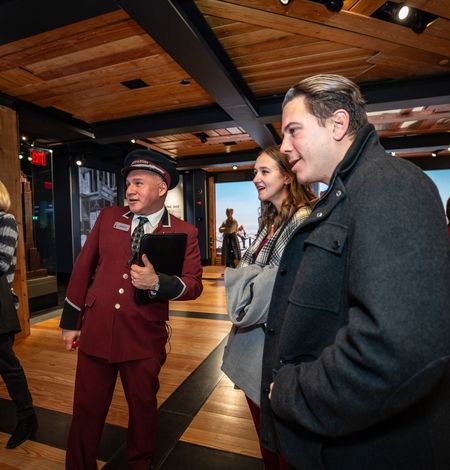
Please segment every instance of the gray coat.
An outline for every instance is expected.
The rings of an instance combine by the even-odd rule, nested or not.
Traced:
[[[263,246],[256,259],[256,264],[248,264],[253,262],[253,254],[267,234],[267,228],[263,228],[244,256],[237,270],[227,268],[225,272],[225,282],[227,290],[227,308],[230,319],[233,324],[224,353],[222,369],[225,373],[253,402],[259,406],[260,400],[263,348],[265,336],[265,324],[272,293],[276,270],[286,245],[291,235],[295,230],[309,215],[311,211],[309,205],[300,208],[277,234]],[[253,283],[253,300],[251,306],[244,309],[246,315],[242,315],[242,307],[247,304],[250,296],[249,284]],[[258,272],[261,273],[255,278]]]
[[[327,193],[317,204],[308,220],[297,230],[286,247],[280,264],[268,317],[264,352],[261,402],[262,418],[261,440],[264,446],[281,452],[295,468],[306,470],[449,470],[450,464],[450,254],[443,207],[436,188],[420,169],[406,161],[389,156],[381,146],[372,125],[361,130],[334,175]],[[269,384],[274,381],[272,400],[268,399]]]

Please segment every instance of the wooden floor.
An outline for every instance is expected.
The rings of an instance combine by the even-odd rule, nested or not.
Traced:
[[[171,302],[170,308],[174,313],[169,322],[172,330],[168,358],[160,374],[161,387],[157,397],[160,406],[203,362],[228,334],[230,327],[229,321],[218,315],[226,313],[222,266],[204,268],[204,292],[197,301]],[[49,410],[71,414],[77,353],[64,351],[58,326],[58,316],[32,325],[30,336],[16,345],[15,350],[26,372],[35,406]],[[260,453],[256,435],[243,393],[233,388],[233,384],[220,371],[220,381],[182,436],[183,442],[234,453],[260,458]],[[28,441],[15,450],[5,450],[4,445],[9,435],[0,433],[0,469],[64,469],[64,451],[34,442]],[[126,403],[121,385],[119,380],[107,419],[107,423],[127,428],[128,415]],[[200,312],[202,318],[192,318],[188,316],[177,316],[177,312]],[[2,381],[0,387],[0,398],[10,399]]]

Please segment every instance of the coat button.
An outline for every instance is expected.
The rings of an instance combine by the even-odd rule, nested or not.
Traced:
[[[123,279],[128,279],[129,275],[126,273],[123,274]]]
[[[341,245],[339,240],[334,240],[332,244],[332,246],[334,250],[338,250],[339,249]]]
[[[337,190],[335,194],[337,196],[335,197],[340,197],[342,195],[342,191],[341,190]]]
[[[119,294],[123,294],[124,293],[124,289],[122,288],[121,288],[118,290]]]
[[[279,274],[282,276],[286,275],[287,271],[285,268],[281,268],[283,269],[279,269]]]
[[[268,330],[267,328],[267,334],[271,336],[273,336],[275,334],[275,330],[273,328],[269,328]]]
[[[281,358],[279,361],[280,365],[284,365],[284,362]]]
[[[121,305],[120,307],[120,304],[116,303],[118,304],[114,304],[116,305],[114,306],[116,310],[120,309]]]
[[[323,215],[323,213],[322,212],[318,212],[316,215],[317,218],[321,218]]]

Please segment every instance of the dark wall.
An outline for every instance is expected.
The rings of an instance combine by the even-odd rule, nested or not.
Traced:
[[[186,220],[197,227],[199,244],[202,262],[204,264],[210,264],[211,258],[209,247],[208,224],[208,209],[207,204],[208,200],[207,193],[207,175],[205,171],[201,170],[194,170],[183,174],[183,188],[185,207],[185,214]]]

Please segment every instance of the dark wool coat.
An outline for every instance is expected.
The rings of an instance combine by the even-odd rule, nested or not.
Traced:
[[[327,193],[315,207],[310,217],[297,231],[284,251],[274,288],[266,330],[261,399],[262,419],[261,439],[264,446],[282,453],[294,468],[305,470],[449,470],[450,464],[450,253],[443,208],[437,189],[420,169],[406,161],[388,155],[381,146],[373,126],[369,125],[361,130],[334,174]],[[268,388],[274,380],[272,400],[268,400]]]

